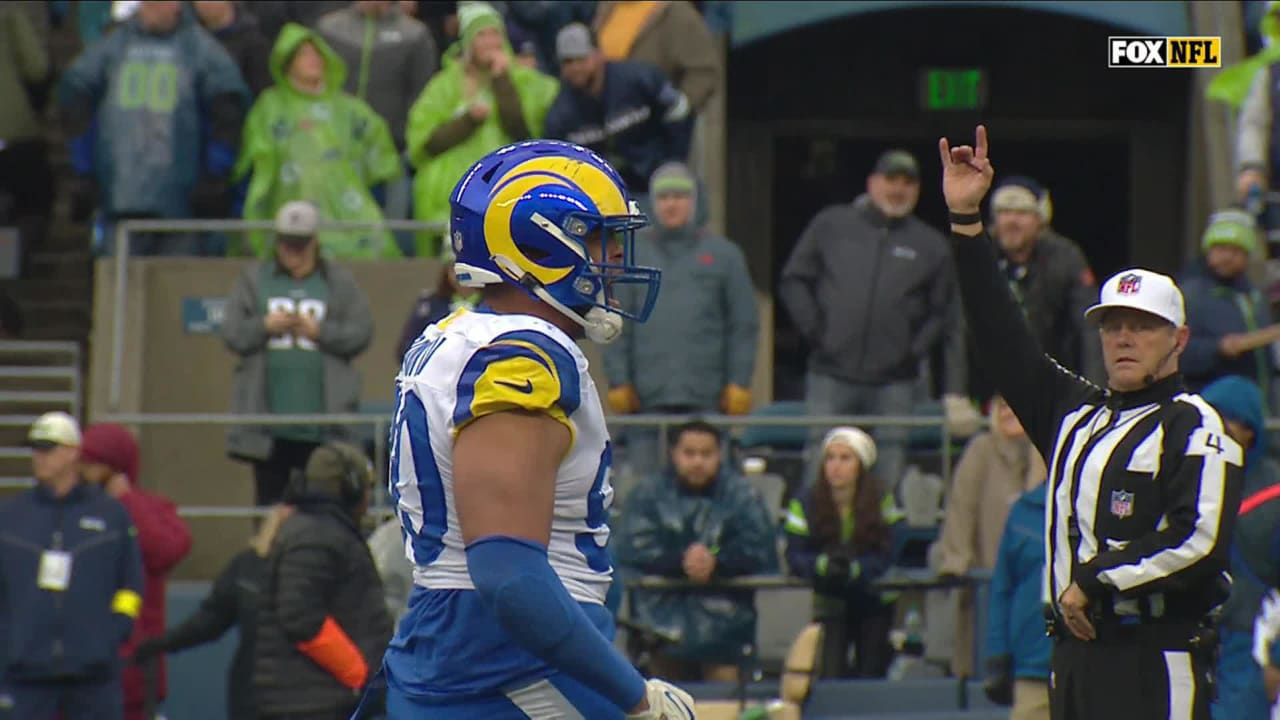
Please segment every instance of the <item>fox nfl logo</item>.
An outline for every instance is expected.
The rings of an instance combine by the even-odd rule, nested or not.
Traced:
[[[1184,68],[1221,67],[1221,37],[1108,37],[1108,68]]]

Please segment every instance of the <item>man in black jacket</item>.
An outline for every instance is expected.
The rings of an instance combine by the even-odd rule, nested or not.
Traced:
[[[334,442],[313,450],[304,472],[294,477],[285,497],[297,510],[283,523],[267,558],[267,575],[257,619],[254,686],[259,718],[323,720],[346,720],[358,703],[363,689],[378,667],[393,630],[384,600],[382,584],[373,561],[359,531],[359,520],[367,507],[372,468],[367,458],[354,446]]]
[[[939,144],[959,283],[971,332],[983,365],[1048,463],[1050,474],[1046,513],[1045,602],[1054,643],[1050,683],[1051,716],[1056,720],[1208,720],[1215,633],[1208,618],[1227,596],[1223,576],[1240,498],[1243,450],[1228,434],[1220,415],[1203,399],[1185,390],[1177,363],[1189,339],[1182,294],[1169,277],[1143,269],[1125,270],[1108,280],[1086,315],[1099,328],[1107,380],[1105,390],[1067,371],[1043,353],[1002,277],[979,210],[994,173],[987,156],[986,129],[978,126],[976,146],[951,149],[945,138]]]
[[[556,53],[560,64],[561,90],[546,115],[543,137],[565,140],[587,147],[601,155],[615,167],[638,202],[645,208],[648,201],[650,179],[656,169],[667,161],[687,161],[694,121],[688,100],[657,67],[646,63],[605,60],[589,29],[581,23],[573,23],[559,30],[556,40]]]
[[[909,152],[891,149],[880,156],[867,180],[867,192],[851,202],[824,207],[808,224],[787,261],[779,283],[778,297],[810,349],[805,397],[808,415],[912,415],[915,388],[923,363],[942,342],[946,356],[944,400],[949,422],[965,411],[977,415],[966,398],[962,329],[947,242],[943,235],[914,215],[920,188],[918,163]],[[908,427],[880,426],[873,432],[880,451],[880,480],[887,492],[895,489],[905,469]],[[822,437],[829,428],[811,427],[808,442],[809,460],[803,482],[811,485],[816,477]]]
[[[64,412],[54,412],[38,417],[29,434],[36,486],[0,505],[0,717],[16,720],[51,720],[60,713],[65,720],[117,720],[124,715],[118,653],[142,607],[143,574],[136,534],[124,506],[96,486],[82,481],[77,466],[81,433],[75,420]]]

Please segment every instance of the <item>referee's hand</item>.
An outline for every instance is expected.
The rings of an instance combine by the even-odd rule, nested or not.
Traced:
[[[1096,639],[1096,631],[1088,617],[1087,612],[1088,598],[1077,584],[1073,582],[1062,595],[1058,601],[1066,624],[1071,633],[1078,639],[1084,641],[1091,641]]]
[[[973,214],[979,212],[981,203],[991,184],[994,174],[994,170],[988,158],[988,140],[985,126],[979,125],[976,129],[974,146],[963,145],[952,148],[945,137],[939,140],[940,158],[943,170],[943,193],[949,211],[958,214]]]

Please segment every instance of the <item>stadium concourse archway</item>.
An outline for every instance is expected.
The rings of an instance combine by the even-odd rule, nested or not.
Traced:
[[[861,192],[878,152],[900,146],[915,152],[923,173],[919,216],[946,230],[935,143],[940,135],[967,142],[977,122],[989,126],[998,175],[1033,175],[1050,189],[1054,207],[1053,227],[1081,244],[1099,277],[1134,262],[1171,272],[1182,263],[1190,95],[1193,70],[1112,70],[1106,64],[1107,36],[1186,33],[1186,18],[1166,11],[1184,3],[1150,3],[1163,10],[1140,23],[1129,15],[1121,27],[1089,17],[1028,9],[1030,5],[1053,9],[1066,3],[796,3],[798,19],[787,32],[753,36],[753,41],[731,50],[728,77],[728,233],[745,246],[758,284],[771,294],[784,263],[806,223],[825,204],[848,201]],[[774,399],[801,397],[805,352],[784,309],[775,311],[773,373]],[[874,6],[878,11],[806,20],[818,5]],[[735,18],[735,41],[750,34],[750,16]],[[1134,8],[1132,2],[1088,4]]]

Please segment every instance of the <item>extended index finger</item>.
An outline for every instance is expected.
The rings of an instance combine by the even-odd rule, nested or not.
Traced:
[[[987,158],[988,150],[988,141],[986,129],[984,125],[978,125],[976,129],[975,151],[976,159],[983,160]]]
[[[941,137],[939,140],[939,150],[941,163],[944,169],[951,165],[951,155],[949,143],[946,137]]]

